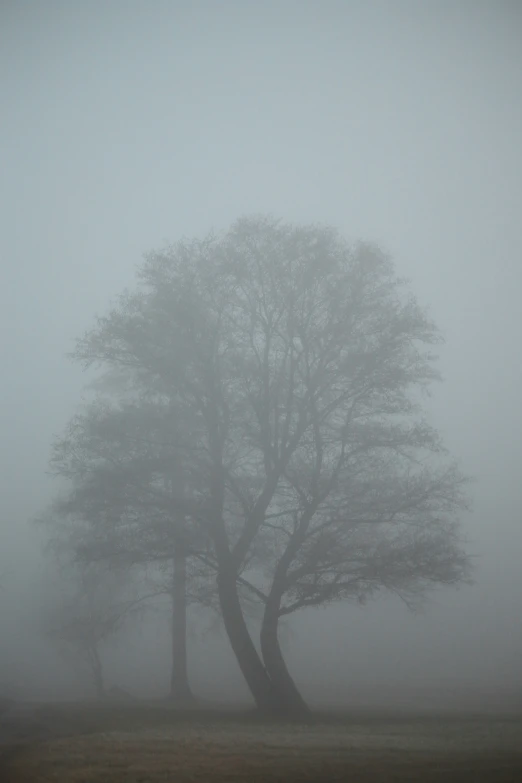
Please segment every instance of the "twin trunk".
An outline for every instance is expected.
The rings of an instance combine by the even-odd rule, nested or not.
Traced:
[[[218,580],[219,597],[224,624],[234,653],[246,682],[259,709],[266,712],[287,714],[302,713],[309,710],[287,669],[278,640],[278,618],[279,604],[274,602],[266,605],[261,632],[261,648],[263,659],[259,656],[246,625],[237,590],[235,575],[225,572],[219,573]]]
[[[286,667],[278,639],[278,627],[280,596],[271,596],[266,606],[261,631],[261,658],[253,642],[245,621],[238,594],[235,569],[224,566],[218,574],[218,591],[224,625],[234,653],[246,682],[259,709],[268,712],[293,713],[306,711],[307,707]],[[185,703],[194,699],[189,683],[187,668],[187,576],[186,569],[188,557],[182,535],[176,543],[173,561],[172,590],[172,668],[170,698]]]

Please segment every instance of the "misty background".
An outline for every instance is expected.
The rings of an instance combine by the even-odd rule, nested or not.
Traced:
[[[20,3],[2,0],[0,7],[1,374],[0,573],[4,573],[0,604],[0,680],[12,680],[42,699],[73,692],[79,681],[40,634],[39,618],[44,606],[42,539],[31,521],[57,490],[46,473],[51,442],[77,408],[87,378],[64,355],[125,286],[130,286],[142,253],[178,238],[225,228],[240,215],[269,212],[290,221],[331,223],[348,237],[380,242],[446,336],[439,363],[445,379],[427,403],[431,419],[464,469],[477,480],[472,488],[474,511],[463,520],[470,550],[476,557],[476,585],[456,591],[437,590],[422,615],[413,617],[398,600],[388,597],[362,608],[348,605],[298,614],[284,640],[292,670],[307,696],[329,700],[427,687],[471,689],[483,698],[522,692],[522,407],[522,307],[522,6],[516,2],[293,2],[78,2]],[[125,688],[160,694],[167,689],[169,661],[168,620],[154,617],[109,652],[108,678]],[[212,634],[196,621],[192,625],[190,671],[197,694],[219,697],[247,693],[223,632]],[[320,654],[325,668],[314,679],[314,662]]]

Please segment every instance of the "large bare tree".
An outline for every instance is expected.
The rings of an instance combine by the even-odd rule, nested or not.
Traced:
[[[258,706],[271,709],[305,709],[305,705],[288,671],[278,641],[279,618],[298,609],[344,598],[365,598],[379,589],[392,589],[411,602],[433,584],[459,584],[468,577],[469,564],[458,534],[458,514],[465,506],[464,479],[445,451],[438,435],[422,418],[421,396],[438,377],[432,348],[440,341],[437,329],[396,275],[391,260],[372,244],[348,244],[335,230],[325,227],[288,225],[267,217],[239,220],[228,233],[198,241],[184,241],[148,255],[140,271],[138,291],[123,295],[118,305],[79,342],[73,357],[88,366],[99,363],[107,372],[127,372],[141,390],[166,397],[181,419],[191,422],[183,459],[193,474],[190,493],[178,488],[171,499],[173,512],[188,514],[212,542],[221,610],[231,645]],[[238,593],[239,575],[248,572],[250,589],[264,605],[260,657],[247,626]]]

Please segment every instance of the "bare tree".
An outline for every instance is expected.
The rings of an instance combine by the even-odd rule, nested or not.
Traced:
[[[8,709],[12,705],[14,700],[13,698],[16,694],[16,689],[11,677],[6,677],[6,673],[5,669],[7,668],[2,655],[0,658],[0,715]],[[0,593],[4,592],[6,579],[8,572],[7,568],[2,567],[0,570]],[[3,652],[2,648],[0,646],[0,652]]]
[[[56,499],[46,517],[55,536],[62,539],[74,554],[76,561],[84,564],[101,563],[118,566],[155,565],[159,568],[158,577],[164,593],[169,596],[172,606],[172,669],[170,694],[173,699],[186,701],[193,698],[188,679],[186,646],[187,638],[187,607],[191,602],[210,603],[212,592],[208,564],[203,567],[195,554],[205,551],[199,530],[182,514],[172,507],[171,498],[176,486],[184,480],[179,457],[179,433],[168,410],[157,401],[124,402],[117,405],[97,399],[72,419],[64,435],[55,441],[51,463],[53,473],[68,480],[67,489]]]
[[[150,599],[151,595],[137,596],[130,586],[128,572],[116,571],[98,567],[77,567],[70,563],[65,567],[62,560],[61,573],[60,597],[46,614],[44,621],[44,632],[58,646],[62,653],[88,671],[97,696],[104,699],[107,692],[104,676],[101,651],[104,646],[116,637],[130,616],[141,610],[144,602]]]
[[[225,236],[182,242],[148,256],[140,272],[140,290],[123,296],[118,306],[79,342],[73,357],[88,366],[98,363],[110,372],[129,372],[137,388],[167,398],[180,419],[190,421],[191,438],[183,457],[194,475],[193,492],[178,491],[171,499],[172,512],[188,514],[212,540],[222,615],[231,645],[258,706],[266,709],[305,709],[305,705],[285,665],[278,640],[279,618],[300,608],[346,598],[365,598],[379,589],[392,589],[411,601],[433,584],[458,584],[467,578],[469,565],[458,535],[458,514],[465,506],[464,479],[446,454],[438,436],[422,418],[421,395],[437,377],[432,346],[440,342],[437,329],[397,277],[390,260],[377,248],[367,244],[348,245],[335,230],[314,226],[291,226],[269,218],[240,219]],[[247,627],[238,592],[241,573],[243,581],[264,605],[260,658]]]

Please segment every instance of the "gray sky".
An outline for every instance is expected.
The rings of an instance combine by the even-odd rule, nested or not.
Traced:
[[[50,496],[45,472],[50,442],[76,408],[84,378],[63,356],[75,339],[131,280],[142,253],[170,239],[225,227],[241,214],[270,211],[284,218],[335,223],[347,236],[376,240],[392,252],[400,272],[410,276],[419,299],[429,306],[448,340],[440,362],[446,379],[430,405],[435,420],[465,470],[476,476],[474,515],[465,523],[479,564],[477,588],[437,598],[429,615],[412,620],[398,610],[391,621],[378,607],[349,622],[385,656],[391,650],[405,676],[415,659],[478,677],[517,676],[522,648],[520,615],[522,531],[522,364],[520,344],[522,333],[522,5],[517,2],[314,2],[283,0],[276,2],[14,2],[0,3],[1,307],[1,397],[0,544],[8,560],[29,558],[31,531],[24,523]],[[351,638],[345,626],[337,630],[344,642]]]

